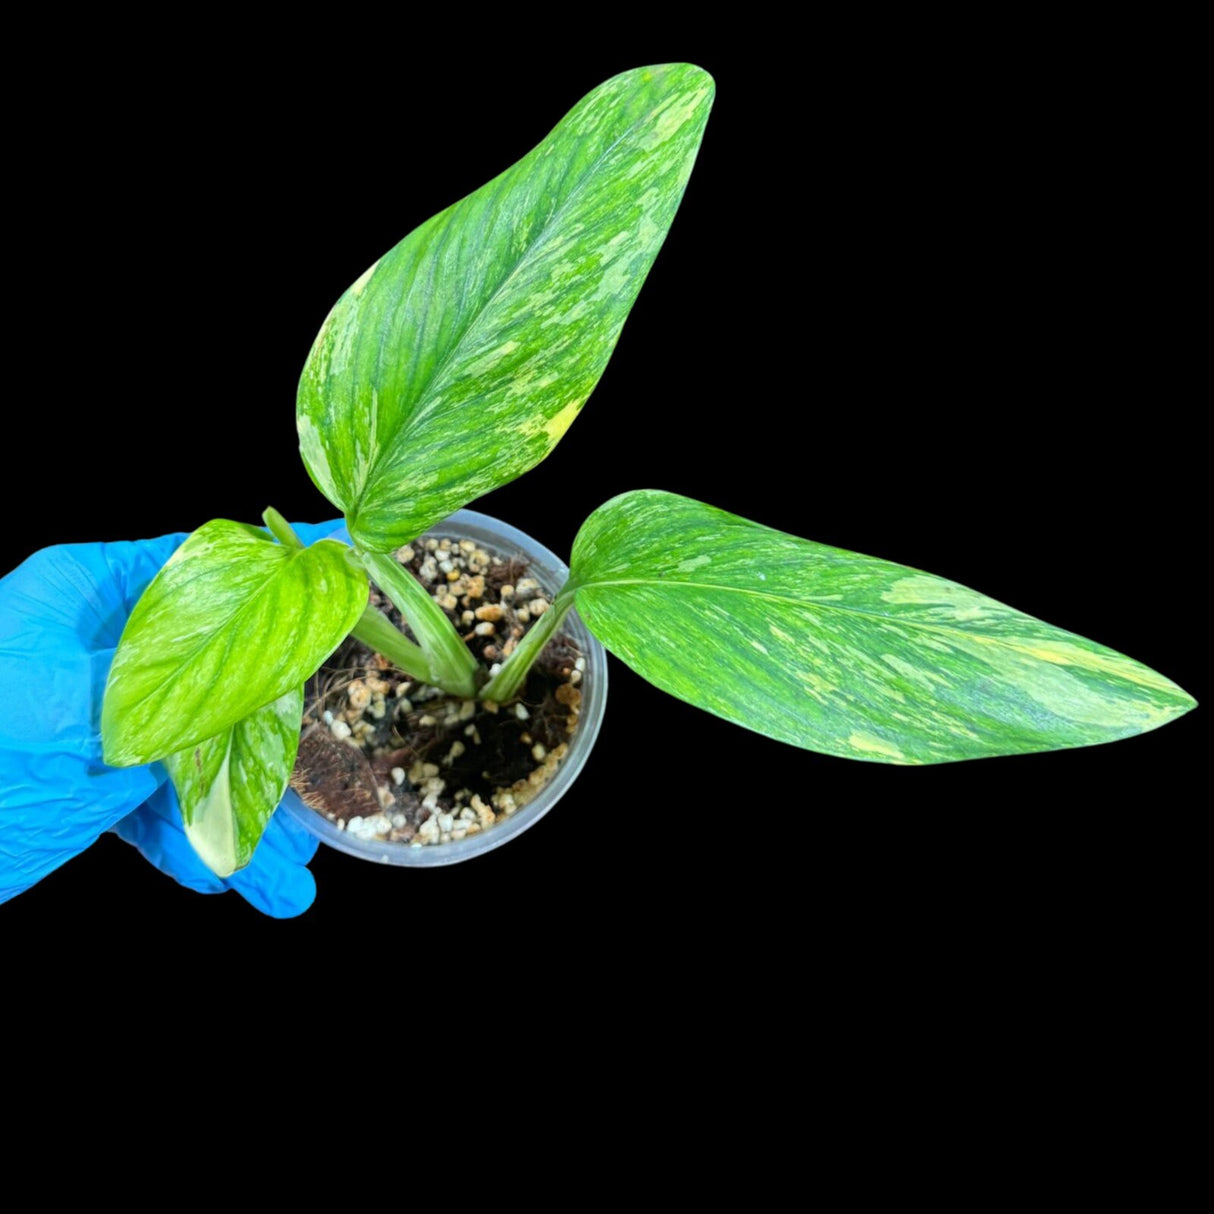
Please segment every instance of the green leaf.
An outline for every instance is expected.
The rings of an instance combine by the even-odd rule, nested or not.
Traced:
[[[257,527],[217,519],[196,530],[177,550],[145,591],[126,624],[109,674],[102,711],[102,737],[105,762],[123,767],[151,761],[211,738],[303,682],[347,636],[368,601],[367,578],[346,546],[326,539],[305,550],[278,545]]]
[[[803,540],[673,494],[641,490],[612,499],[588,518],[575,541],[570,582],[583,621],[605,646],[657,687],[730,721],[804,748],[867,761],[918,764],[1091,745],[1154,729],[1193,708],[1195,700],[1166,678],[1115,651],[1042,622],[955,583],[908,567]]]
[[[286,789],[298,748],[304,690],[300,685],[219,734],[163,759],[179,798],[188,838],[199,856],[216,875],[225,878],[248,863]]]
[[[630,309],[669,228],[693,165],[714,92],[712,78],[694,65],[677,64],[634,70],[613,78],[585,97],[537,148],[491,182],[420,226],[358,279],[333,308],[313,345],[298,388],[297,415],[301,454],[316,485],[346,513],[349,533],[360,547],[379,553],[403,544],[469,501],[521,475],[543,459],[566,431],[601,376]]]

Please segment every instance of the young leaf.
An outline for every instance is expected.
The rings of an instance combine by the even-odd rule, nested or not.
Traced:
[[[305,681],[348,634],[368,601],[367,578],[345,545],[325,539],[303,550],[276,544],[258,528],[216,519],[192,533],[147,588],[127,621],[109,674],[102,711],[102,737],[105,762],[118,767],[153,761],[214,736]]]
[[[286,790],[298,747],[303,698],[303,686],[293,689],[217,735],[163,759],[178,796],[187,835],[197,854],[217,876],[226,877],[249,862],[270,818]]]
[[[390,555],[363,552],[360,557],[372,578],[389,597],[417,637],[430,670],[430,680],[452,694],[471,698],[476,692],[477,661],[448,618],[417,579]]]
[[[542,460],[565,432],[597,383],[678,206],[696,155],[714,92],[711,76],[687,63],[633,70],[609,80],[582,100],[537,148],[488,184],[423,224],[365,273],[337,302],[314,343],[300,381],[296,408],[302,458],[318,488],[346,513],[350,535],[361,548],[381,553],[408,541],[467,502],[517,477]]]
[[[1044,623],[953,582],[896,564],[803,540],[674,494],[641,490],[612,499],[590,516],[575,541],[570,582],[581,617],[604,645],[657,687],[730,721],[804,748],[863,760],[917,764],[1090,745],[1150,730],[1188,711],[1196,703],[1182,689],[1143,665],[1096,643]]]

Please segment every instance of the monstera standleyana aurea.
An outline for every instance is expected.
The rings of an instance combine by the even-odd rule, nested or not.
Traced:
[[[1180,687],[1128,658],[930,574],[783,534],[686,498],[650,490],[623,494],[594,512],[575,539],[569,582],[496,675],[479,686],[475,660],[442,611],[391,554],[457,509],[527,471],[547,456],[586,404],[682,198],[713,100],[713,81],[694,65],[676,64],[625,72],[587,95],[534,151],[480,189],[424,223],[362,275],[338,301],[315,340],[298,386],[297,415],[301,455],[316,485],[344,514],[353,546],[327,540],[304,549],[277,512],[266,512],[266,530],[224,520],[208,522],[186,540],[153,581],[129,618],[110,672],[101,720],[105,759],[114,766],[164,761],[177,790],[189,836],[205,861],[222,876],[247,863],[287,784],[298,742],[303,683],[351,631],[413,676],[463,696],[505,701],[519,693],[530,665],[573,605],[602,644],[657,686],[710,712],[796,746],[875,762],[930,763],[1095,744],[1154,728],[1194,706]],[[369,574],[408,619],[414,642],[367,603]]]

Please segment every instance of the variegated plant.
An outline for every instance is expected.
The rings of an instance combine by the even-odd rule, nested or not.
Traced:
[[[188,833],[203,859],[220,875],[247,863],[288,782],[298,740],[303,682],[351,631],[414,676],[459,695],[506,701],[519,693],[531,664],[573,605],[608,649],[668,693],[746,727],[805,748],[874,762],[929,763],[1094,744],[1155,728],[1192,707],[1194,700],[1167,679],[1116,652],[1040,622],[945,579],[780,533],[675,494],[638,490],[595,510],[576,538],[568,583],[497,674],[481,686],[472,656],[439,607],[390,554],[455,510],[527,471],[548,455],[582,408],[600,376],[685,190],[712,101],[714,83],[696,66],[668,65],[619,74],[585,97],[537,148],[488,184],[423,224],[359,278],[333,308],[314,343],[299,384],[297,414],[302,457],[317,487],[344,513],[352,546],[327,539],[305,549],[276,511],[266,512],[266,530],[222,520],[207,523],[186,540],[154,580],[130,617],[110,672],[101,720],[105,759],[116,766],[164,761],[178,793]],[[408,639],[368,602],[368,574],[400,608],[417,640]]]

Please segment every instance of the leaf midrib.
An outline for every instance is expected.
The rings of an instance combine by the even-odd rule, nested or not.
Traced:
[[[979,634],[942,624],[930,623],[910,618],[889,615],[812,600],[799,599],[744,587],[652,578],[634,578],[579,582],[573,592],[609,586],[635,585],[659,587],[663,589],[684,589],[722,591],[746,595],[783,604],[867,618],[970,640],[979,635],[983,641],[1001,645],[1005,648],[1015,650],[1019,647],[1012,641],[990,633]],[[1097,645],[1094,641],[1069,632],[1066,635]],[[1036,623],[1045,623],[1033,617],[1022,616]],[[1126,682],[1133,682],[1135,686],[1145,686],[1127,678]],[[1066,632],[1047,625],[1053,631]]]

